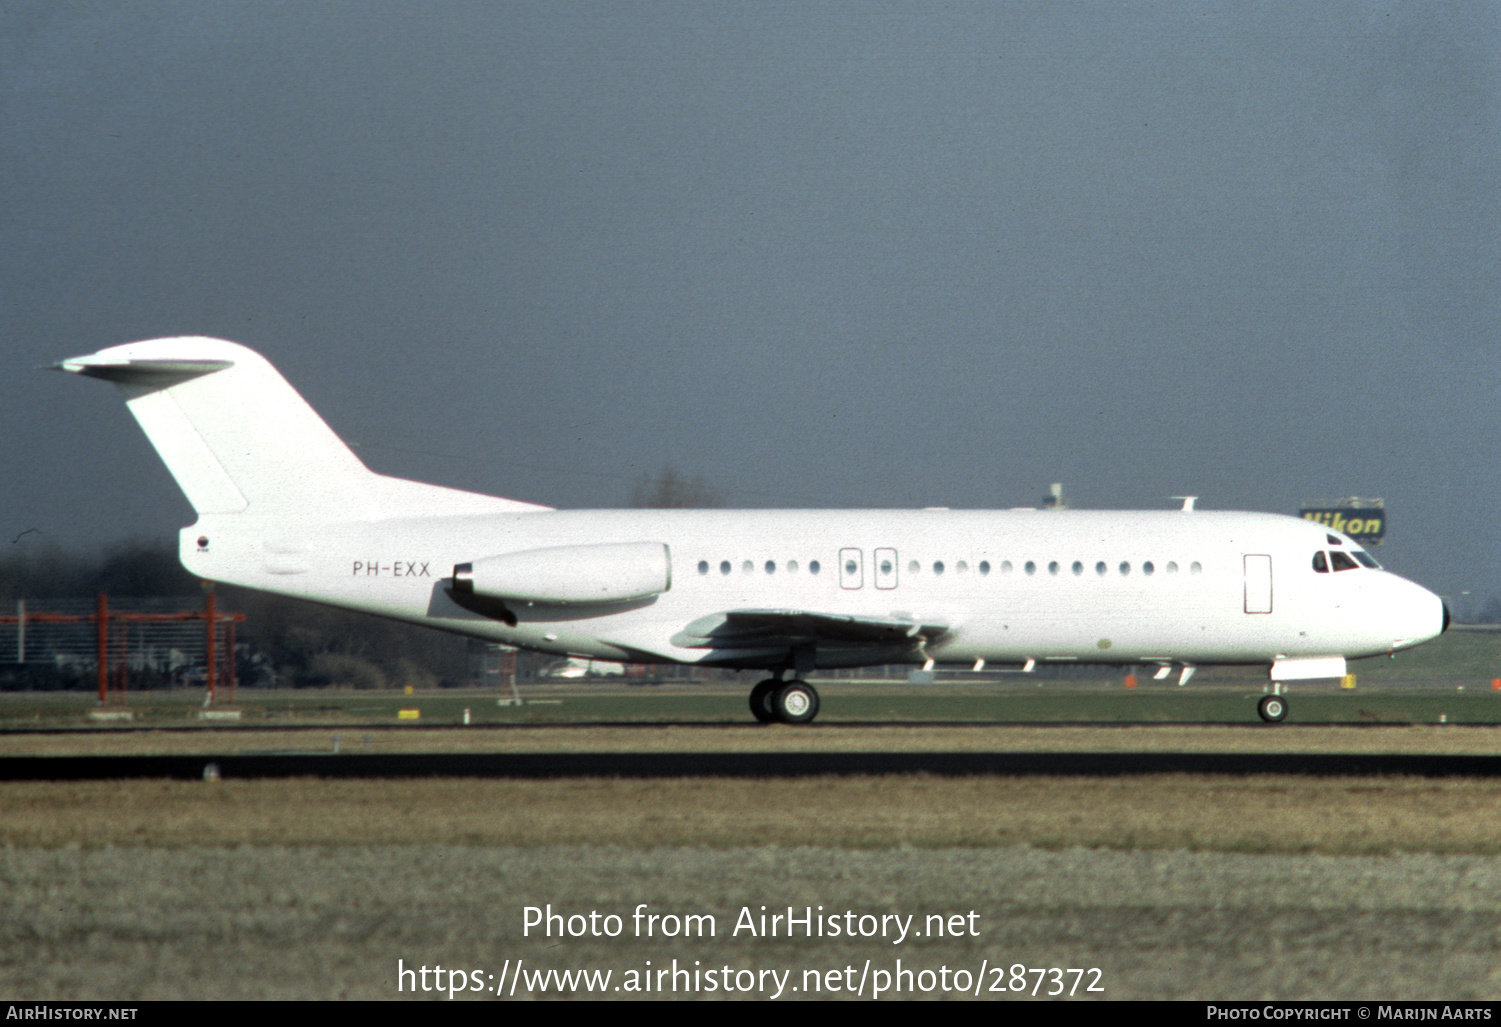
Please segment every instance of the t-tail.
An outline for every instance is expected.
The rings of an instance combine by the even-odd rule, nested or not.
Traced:
[[[542,510],[546,507],[385,476],[370,471],[266,359],[237,343],[205,337],[174,337],[124,344],[58,363],[56,369],[113,381],[125,395],[128,406],[200,518],[237,516],[263,523],[330,522],[424,516]]]

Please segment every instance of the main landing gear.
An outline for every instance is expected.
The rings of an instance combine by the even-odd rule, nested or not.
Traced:
[[[820,706],[819,696],[813,686],[800,679],[785,681],[774,678],[761,681],[751,690],[749,702],[751,712],[760,723],[781,722],[791,724],[809,723],[816,717]]]

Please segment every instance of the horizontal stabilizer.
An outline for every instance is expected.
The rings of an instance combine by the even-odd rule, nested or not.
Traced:
[[[108,358],[97,355],[67,359],[51,367],[60,370],[124,384],[152,387],[165,387],[233,366],[233,361],[210,359],[136,359]]]

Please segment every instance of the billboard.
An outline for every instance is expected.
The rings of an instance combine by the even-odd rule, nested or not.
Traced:
[[[1308,507],[1300,510],[1299,515],[1304,519],[1315,521],[1335,531],[1342,532],[1361,545],[1380,545],[1386,529],[1386,512],[1383,508],[1323,507]]]

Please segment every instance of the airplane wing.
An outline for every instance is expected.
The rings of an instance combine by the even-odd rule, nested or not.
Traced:
[[[748,649],[775,649],[814,646],[832,648],[868,647],[883,648],[918,648],[946,633],[950,626],[904,616],[878,617],[831,614],[799,610],[749,609],[728,611],[696,619],[673,637],[671,642],[679,647],[727,650]]]

